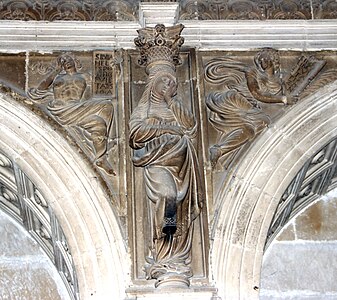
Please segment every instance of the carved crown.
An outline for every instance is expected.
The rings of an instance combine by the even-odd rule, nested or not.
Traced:
[[[180,64],[179,51],[180,46],[184,43],[184,38],[180,36],[180,34],[184,27],[182,24],[180,24],[170,27],[166,27],[162,24],[158,24],[153,28],[145,28],[137,30],[138,36],[134,41],[140,52],[139,64],[147,67],[147,72],[153,65],[164,64],[168,65],[174,69],[176,65]]]

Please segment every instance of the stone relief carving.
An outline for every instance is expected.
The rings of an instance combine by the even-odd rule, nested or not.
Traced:
[[[0,208],[19,222],[32,236],[44,250],[58,270],[62,274],[62,278],[68,289],[71,294],[71,299],[79,299],[78,294],[78,288],[77,279],[71,254],[67,246],[66,239],[62,230],[54,213],[43,196],[34,184],[10,158],[0,152]]]
[[[216,69],[214,62],[213,70],[214,76],[213,80],[207,79],[206,93],[210,93],[209,86],[214,92],[214,97],[207,97],[210,101],[206,104],[209,106],[209,117],[213,116],[212,124],[208,127],[214,126],[219,134],[219,140],[226,136],[224,127],[221,122],[222,120],[226,125],[227,120],[226,113],[227,106],[236,105],[237,112],[245,112],[246,107],[252,114],[252,118],[249,118],[249,123],[244,118],[240,120],[239,124],[241,127],[241,122],[246,122],[245,129],[248,133],[251,122],[257,129],[256,134],[253,138],[258,134],[260,129],[263,130],[270,120],[273,120],[273,116],[266,107],[269,106],[275,107],[277,109],[286,110],[288,109],[280,105],[271,105],[268,103],[264,105],[263,101],[259,101],[258,96],[254,96],[254,90],[256,94],[264,92],[269,92],[272,96],[285,101],[300,99],[328,83],[337,78],[337,73],[335,69],[331,69],[319,71],[324,62],[315,58],[315,57],[306,55],[299,58],[297,53],[291,53],[289,63],[285,54],[279,51],[264,49],[259,52],[255,57],[255,65],[253,64],[254,60],[252,58],[255,53],[249,52],[243,56],[247,55],[247,61],[241,62],[240,58],[235,60],[225,59],[222,61],[223,65],[219,64]],[[93,76],[87,73],[90,68],[86,67],[82,54],[80,61],[73,57],[76,68],[76,73],[85,79],[86,83],[86,88],[80,100],[73,100],[79,103],[90,99],[95,100],[96,98],[103,97],[103,101],[107,97],[113,97],[116,92],[113,79],[111,82],[111,74],[122,72],[120,64],[122,58],[113,56],[109,53],[104,53],[104,51],[95,51],[90,64],[93,68]],[[36,77],[35,81],[28,79],[28,85],[38,87],[40,83],[40,78],[45,78],[55,71],[57,67],[56,63],[52,64],[45,62],[54,60],[55,54],[44,56],[44,60],[39,60],[42,55],[36,55],[37,58],[29,61],[27,67],[29,72],[31,71],[30,77]],[[159,66],[157,71],[153,66],[152,77],[149,76],[146,86],[147,90],[151,90],[151,102],[151,108],[158,99],[162,99],[160,88],[161,83],[158,77],[169,78],[166,82],[173,81],[172,77],[175,78],[175,74],[170,67]],[[155,255],[150,256],[147,268],[147,274],[148,278],[155,278],[158,274],[158,279],[166,278],[164,274],[169,273],[170,278],[188,285],[188,278],[191,270],[187,267],[177,276],[173,275],[169,268],[162,270],[154,275],[151,275],[156,272],[158,265],[152,268],[153,258]],[[193,90],[193,87],[189,88],[183,87],[183,82],[193,82],[190,78],[194,78],[192,72],[190,77],[181,75],[180,72],[184,72],[183,70],[191,69],[194,65],[195,61],[193,55],[190,56],[193,58],[185,59],[183,56],[183,62],[187,61],[191,61],[191,65],[186,64],[177,68],[179,76],[179,95],[184,94],[184,104],[188,103],[191,99],[183,92],[190,89]],[[6,206],[11,206],[13,210],[20,210],[20,201],[14,192],[6,186],[0,184],[0,193],[2,196],[1,201],[6,202]],[[134,95],[142,95],[139,91],[143,92],[145,83],[144,71],[137,73],[137,77],[126,77],[131,81],[137,81],[141,87],[130,89],[130,94],[132,94],[132,99],[138,98],[137,101],[130,101],[130,107],[135,107],[134,102],[138,102],[140,97],[134,97]],[[143,64],[150,70],[152,66],[160,64],[156,58],[152,59],[160,49],[159,45],[157,49],[142,51],[145,47],[140,49],[143,55],[142,60]],[[33,220],[30,226],[32,227],[40,239],[50,243],[50,234],[47,227],[38,220]],[[43,103],[47,110],[48,102],[51,103],[55,100],[55,95],[53,83],[47,89],[49,94],[46,95],[47,91],[42,91],[43,99],[39,94],[37,100],[32,100],[36,103]],[[28,100],[0,84],[0,90],[5,93],[9,94],[21,103]],[[325,57],[328,60],[330,56],[330,63],[326,63],[328,68],[335,68],[336,63],[336,53],[328,52]],[[129,51],[133,55],[132,61],[130,58],[130,68],[134,72],[141,69],[136,64],[134,59],[135,55],[134,51]],[[203,56],[201,61],[208,62],[210,60],[207,56],[213,57],[218,54],[201,52],[197,55]],[[307,185],[301,192],[301,199],[306,199],[306,196],[310,195],[311,186]],[[190,110],[195,112],[195,107],[192,106],[188,108],[186,115],[192,125],[194,119],[188,112]],[[38,200],[38,197],[34,191],[34,201],[41,206],[39,209],[44,208],[43,199]],[[168,95],[176,93],[169,90],[174,89],[177,87],[171,87],[168,83],[168,87],[164,87]],[[195,245],[197,239],[195,234],[193,238],[193,255],[197,253]],[[249,88],[248,84],[247,73],[251,73],[251,82],[255,83]],[[194,278],[192,282],[199,279],[195,266],[193,265]],[[60,71],[54,77],[53,81],[59,75],[65,75],[66,71],[60,68]],[[176,97],[167,97],[166,102],[175,103]],[[142,200],[137,193],[139,192],[138,185],[135,190],[136,194],[136,201]],[[124,111],[115,109],[115,113],[120,112],[120,118],[123,119]],[[138,167],[136,175],[143,171],[147,167]],[[154,230],[149,232],[145,232],[144,234],[152,235],[151,239],[153,242]],[[220,77],[226,73],[229,77],[224,81]],[[142,262],[143,253],[142,254],[134,259]],[[152,243],[153,249],[157,250],[153,247],[159,247],[160,243]],[[197,222],[192,222],[191,226],[197,228]],[[209,177],[211,181],[215,177],[213,172]],[[134,282],[139,282],[138,279],[143,280],[143,277],[137,277]],[[142,244],[138,244],[134,247],[144,248]],[[154,206],[150,199],[147,206]],[[178,51],[174,60],[178,62]],[[154,213],[150,217],[154,224]],[[11,165],[10,163],[2,162],[0,157],[0,163]],[[273,69],[268,58],[273,61]],[[196,67],[200,69],[204,66],[200,64]],[[275,224],[276,232],[278,227],[275,219]],[[204,125],[208,126],[206,117]],[[71,127],[74,125],[63,125],[66,127]],[[131,176],[127,178],[129,185]],[[161,58],[161,60],[166,63],[166,59]],[[150,58],[149,51],[153,51]],[[196,103],[200,100],[195,97]],[[126,109],[126,118],[129,109]],[[229,115],[234,116],[231,110]],[[125,173],[130,171],[130,169],[126,169]],[[121,222],[122,226],[127,222]],[[176,233],[179,229],[179,226],[177,226]],[[165,56],[159,53],[158,56]],[[175,53],[174,48],[171,53]],[[84,64],[81,69],[80,64]],[[119,107],[123,107],[123,102]],[[146,141],[147,145],[151,141]],[[136,228],[140,223],[136,223]],[[169,249],[169,245],[164,249]],[[179,275],[184,272],[184,276]],[[197,112],[193,115],[198,116]],[[322,55],[320,52],[316,55]],[[158,116],[163,119],[162,115]],[[134,180],[138,181],[139,177]],[[277,58],[280,54],[281,58]],[[125,76],[129,76],[128,72]],[[93,96],[91,95],[91,87]],[[241,149],[239,145],[237,149]],[[78,58],[81,55],[77,54]],[[280,68],[281,63],[283,68]],[[207,142],[205,147],[208,147]],[[101,174],[106,172],[101,171]],[[66,243],[64,246],[67,249]],[[163,75],[158,76],[159,73]],[[217,181],[215,179],[212,183]],[[208,187],[209,191],[212,189]],[[29,62],[35,62],[32,64]],[[233,124],[229,122],[231,126]],[[128,193],[128,196],[132,193]],[[139,230],[136,234],[139,234]],[[288,66],[293,66],[292,68]]]
[[[289,105],[295,103],[302,92],[322,69],[325,63],[323,60],[318,60],[312,56],[301,56],[292,70],[283,78],[280,69],[280,60],[278,51],[269,48],[265,48],[258,52],[254,58],[254,68],[240,62],[227,58],[215,58],[208,62],[205,67],[205,79],[212,84],[224,84],[224,91],[220,92],[213,92],[208,95],[206,99],[206,104],[209,110],[209,120],[218,133],[217,143],[210,147],[210,159],[213,166],[215,166],[219,160],[226,168],[236,154],[247,142],[252,140],[266,127],[270,124],[270,117],[259,107],[258,102],[267,103],[283,103]]]
[[[181,8],[180,19],[217,20],[254,20],[277,19],[312,19],[310,2],[308,1],[284,0],[280,1],[266,0],[268,1],[262,0],[256,1],[246,0],[232,1],[228,0],[224,1],[218,0],[213,0],[209,1],[201,0],[196,1],[192,0],[185,0],[181,2]]]
[[[45,78],[42,80],[37,88],[30,88],[27,93],[31,99],[38,102],[48,102],[47,109],[51,116],[60,124],[70,130],[72,134],[79,137],[78,141],[80,145],[84,145],[93,155],[93,160],[97,166],[102,169],[108,174],[115,174],[107,156],[108,146],[114,143],[110,139],[110,133],[112,125],[114,121],[114,111],[112,103],[110,99],[105,99],[93,98],[90,91],[91,87],[91,80],[89,74],[79,72],[78,67],[79,63],[75,58],[68,54],[62,54],[57,59],[57,64],[54,66],[43,67],[38,64],[33,65],[32,69],[45,74]]]
[[[180,20],[188,20],[195,19],[202,20],[254,20],[277,19],[333,19],[337,18],[336,7],[336,2],[332,0],[318,1],[320,0],[283,0],[279,1],[271,0],[261,0],[257,1],[247,0],[238,0],[234,1],[230,0],[186,0],[179,1],[180,7]],[[7,20],[37,20],[56,21],[60,20],[69,21],[137,21],[138,15],[138,7],[140,2],[164,2],[157,0],[137,1],[127,0],[120,0],[116,1],[108,0],[92,1],[94,0],[75,1],[61,0],[63,1],[45,0],[41,1],[23,0],[2,0],[0,3],[0,19]],[[177,2],[172,0],[167,2]]]
[[[332,0],[327,0],[323,1],[319,0],[313,0],[312,3],[314,15],[315,20],[316,19],[336,19],[337,17],[337,5],[336,1]]]
[[[22,21],[34,20],[59,21],[57,20],[72,21],[137,21],[138,5],[134,5],[133,1],[122,0],[116,1],[108,0],[92,1],[94,0],[75,1],[61,0],[63,1],[45,0],[41,1],[23,0],[2,0],[0,3],[0,19],[9,20],[24,20]]]
[[[141,53],[139,63],[146,66],[148,77],[145,90],[131,116],[129,124],[130,130],[129,143],[134,150],[132,160],[135,166],[143,169],[149,218],[151,225],[149,232],[151,239],[150,251],[145,268],[147,279],[156,279],[155,286],[170,284],[188,286],[192,271],[190,266],[191,256],[191,247],[193,235],[193,223],[200,213],[203,197],[200,180],[198,162],[193,140],[196,134],[197,124],[194,117],[177,97],[177,82],[175,66],[179,61],[179,48],[183,42],[183,38],[179,36],[184,26],[178,25],[167,28],[163,25],[158,25],[154,28],[146,28],[138,30],[139,36],[134,40]]]

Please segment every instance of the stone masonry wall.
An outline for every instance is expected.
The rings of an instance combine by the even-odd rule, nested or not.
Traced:
[[[260,299],[264,300],[271,299],[336,299],[337,295],[336,279],[337,259],[337,221],[336,217],[337,201],[337,189],[330,192],[299,213],[284,229],[268,248],[264,258],[262,270]]]
[[[1,238],[0,249],[0,299],[7,300],[32,299],[55,300],[66,300],[70,299],[67,291],[55,267],[47,256],[29,234],[29,233],[4,213],[0,211],[0,234]]]

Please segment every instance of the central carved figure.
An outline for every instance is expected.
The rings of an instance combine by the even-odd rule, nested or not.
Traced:
[[[179,47],[181,42],[180,33],[182,29],[182,25],[166,28],[162,25],[158,25],[154,28],[146,28],[139,31],[139,37],[136,41],[136,46],[152,45],[141,62],[146,65],[149,76],[145,90],[137,106],[132,113],[130,121],[130,146],[134,149],[133,162],[135,166],[144,168],[144,177],[147,197],[149,201],[149,213],[152,230],[151,235],[150,256],[146,258],[148,263],[145,267],[147,279],[157,279],[156,286],[165,283],[189,285],[189,279],[192,275],[190,264],[191,258],[191,247],[193,232],[193,222],[200,213],[202,198],[200,178],[198,171],[198,162],[195,149],[192,140],[195,136],[197,125],[193,116],[176,97],[177,87],[174,59],[178,57],[175,47]]]

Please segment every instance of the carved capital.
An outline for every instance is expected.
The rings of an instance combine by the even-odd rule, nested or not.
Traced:
[[[147,67],[147,73],[150,73],[151,68],[156,65],[167,65],[174,69],[176,65],[180,64],[179,51],[180,47],[184,42],[184,38],[180,36],[182,29],[183,31],[184,25],[180,24],[170,27],[166,27],[162,24],[158,24],[153,28],[144,28],[138,30],[138,37],[134,41],[140,52],[139,64]]]

